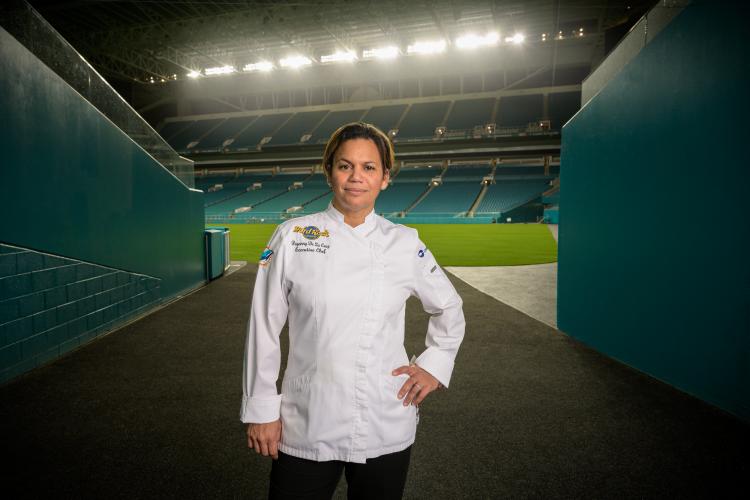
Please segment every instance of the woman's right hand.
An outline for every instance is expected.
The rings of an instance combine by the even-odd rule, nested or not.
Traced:
[[[248,447],[265,456],[270,456],[274,459],[278,459],[278,445],[281,440],[282,426],[280,419],[273,422],[256,424],[252,423],[248,424],[247,432],[248,440]]]

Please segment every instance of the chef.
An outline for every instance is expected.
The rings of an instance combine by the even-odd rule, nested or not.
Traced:
[[[341,475],[345,470],[350,498],[401,498],[407,475],[411,445],[415,440],[419,404],[436,389],[449,386],[455,358],[465,330],[461,298],[415,230],[389,221],[374,212],[376,197],[387,187],[394,158],[392,144],[385,134],[370,124],[351,123],[334,132],[325,149],[323,163],[334,197],[326,211],[289,220],[277,227],[260,259],[250,314],[244,360],[241,420],[248,424],[248,446],[263,455],[273,457],[270,487],[270,498],[331,498]],[[425,350],[411,363],[404,348],[405,302],[412,295],[419,299],[430,316]],[[275,386],[280,370],[280,333],[287,319],[289,324],[289,356],[279,395]]]

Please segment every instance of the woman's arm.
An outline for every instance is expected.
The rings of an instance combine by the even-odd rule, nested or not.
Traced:
[[[413,261],[414,265],[413,293],[422,303],[424,309],[430,316],[425,344],[427,348],[412,364],[398,368],[393,374],[408,373],[410,377],[399,392],[399,397],[405,394],[404,404],[412,402],[419,404],[429,392],[441,386],[448,387],[453,369],[454,361],[465,332],[465,321],[462,309],[462,300],[428,248],[421,241],[417,240],[417,247],[414,251]]]
[[[243,394],[241,412],[241,420],[246,423],[260,424],[274,422],[280,419],[281,395],[277,394],[276,384],[280,368],[280,332],[287,318],[288,307],[286,286],[284,276],[284,236],[283,225],[279,225],[274,233],[266,249],[261,257],[254,287],[250,316],[248,324],[243,367]]]

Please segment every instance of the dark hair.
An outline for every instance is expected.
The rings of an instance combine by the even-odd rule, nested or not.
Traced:
[[[326,145],[323,156],[323,167],[329,180],[332,172],[333,160],[336,152],[343,143],[349,140],[358,139],[364,139],[371,140],[377,148],[379,153],[384,172],[389,172],[395,162],[393,145],[387,135],[373,125],[362,122],[354,122],[342,126],[333,133],[329,139]]]

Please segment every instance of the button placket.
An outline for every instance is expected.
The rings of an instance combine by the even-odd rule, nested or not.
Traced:
[[[375,245],[370,244],[370,288],[368,296],[368,302],[369,306],[363,317],[362,328],[358,341],[356,360],[355,383],[355,420],[352,433],[352,454],[366,456],[367,438],[369,430],[368,410],[369,406],[367,368],[370,362],[373,339],[377,331],[378,321],[382,307],[382,292],[384,277],[384,262]]]

